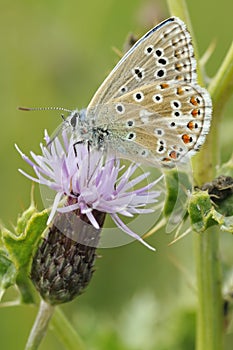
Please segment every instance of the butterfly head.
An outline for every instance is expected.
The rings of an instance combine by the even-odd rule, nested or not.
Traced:
[[[71,111],[70,115],[65,119],[64,118],[64,123],[69,127],[71,128],[73,134],[75,134],[82,138],[84,140],[89,139],[90,129],[89,124],[86,118],[86,109],[79,110],[77,109],[72,111]]]
[[[108,139],[110,135],[110,131],[108,129],[108,125],[103,122],[99,124],[101,125],[96,124],[95,116],[98,109],[100,109],[101,113],[105,112],[99,107],[98,107],[88,112],[88,117],[86,109],[72,111],[68,117],[64,119],[64,123],[70,127],[73,135],[77,140],[82,141],[87,141],[94,147],[98,149],[104,149],[107,147]]]
[[[84,109],[80,110],[80,111],[76,109],[76,110],[71,111],[70,115],[65,119],[64,119],[66,123],[68,123],[69,127],[70,125],[74,131],[78,128],[85,123],[86,115],[86,110]]]

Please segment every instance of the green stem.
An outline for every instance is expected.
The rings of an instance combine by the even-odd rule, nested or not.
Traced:
[[[54,313],[54,315],[51,321],[51,326],[53,331],[56,335],[59,340],[64,344],[64,348],[68,350],[84,350],[85,348],[84,344],[79,336],[65,316],[58,306]]]
[[[197,330],[196,349],[201,350],[219,350],[223,349],[223,309],[221,289],[221,265],[219,259],[219,229],[216,227],[212,227],[202,234],[195,233],[194,242],[196,265],[198,298],[199,308],[197,318]]]
[[[223,350],[223,324],[222,307],[221,284],[221,265],[219,259],[219,233],[217,228],[212,228],[201,234],[193,233],[194,237],[194,242],[197,284],[197,296],[198,298],[196,348],[198,350]],[[215,171],[219,158],[218,127],[214,121],[214,127],[212,127],[205,144],[199,153],[193,158],[193,172],[195,181],[199,185],[209,181],[213,179],[215,175]],[[194,45],[195,52],[195,56],[198,57],[197,52],[197,47],[194,35],[192,29],[185,0],[167,0],[169,8],[172,14],[181,18],[187,25],[191,34]],[[203,85],[203,79],[201,75],[201,70],[198,64],[198,75],[200,84]],[[212,118],[216,120],[217,115]],[[213,154],[216,150],[217,154]]]
[[[206,142],[204,146],[204,152],[199,152],[201,153],[196,156],[196,160],[199,164],[198,171],[196,176],[196,180],[198,184],[203,184],[203,174],[206,173],[206,182],[211,180],[215,175],[216,166],[220,165],[220,148],[219,135],[221,119],[224,108],[233,91],[233,43],[232,43],[228,52],[217,73],[211,82],[208,88],[212,99],[213,107],[213,113],[211,125],[211,131],[207,138]],[[207,151],[207,150],[211,150],[211,153]]]
[[[26,270],[23,268],[19,270],[18,275],[16,281],[17,286],[19,289],[21,297],[21,302],[25,304],[31,304],[35,303],[35,290],[33,286],[31,281],[28,279],[28,275],[27,270]]]
[[[41,301],[38,313],[34,324],[28,339],[25,350],[34,350],[38,349],[39,346],[46,333],[50,319],[53,313],[54,309],[54,307],[42,300]]]
[[[195,246],[197,273],[198,293],[200,311],[198,315],[197,344],[197,349],[200,350],[212,349],[221,350],[223,346],[223,316],[221,286],[221,271],[219,259],[219,231],[217,227],[213,227],[202,235],[196,235],[195,240]],[[213,113],[211,131],[207,139],[205,146],[201,152],[195,157],[194,162],[195,177],[200,184],[211,180],[215,175],[216,167],[219,163],[220,158],[219,153],[219,134],[221,115],[226,103],[232,92],[233,84],[233,46],[232,44],[222,64],[215,77],[213,78],[209,87],[209,91],[212,97],[213,105]]]
[[[209,91],[212,97],[213,103],[215,107],[216,122],[219,122],[219,114],[221,114],[229,98],[232,94],[233,90],[233,41],[228,51],[220,68],[215,76],[211,81],[209,87]]]

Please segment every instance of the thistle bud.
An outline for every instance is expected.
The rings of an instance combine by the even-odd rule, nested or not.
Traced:
[[[44,300],[52,305],[64,303],[72,300],[83,292],[89,283],[93,274],[96,256],[96,248],[98,244],[102,227],[105,219],[105,213],[94,211],[93,213],[101,229],[97,229],[90,224],[86,215],[80,213],[79,209],[74,212],[64,213],[57,213],[47,234],[43,239],[36,253],[33,258],[31,272],[31,278],[36,288]]]

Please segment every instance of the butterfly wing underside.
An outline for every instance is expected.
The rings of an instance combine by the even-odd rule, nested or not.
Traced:
[[[94,118],[97,126],[105,125],[109,129],[111,136],[109,142],[111,147],[135,159],[145,158],[150,162],[155,163],[157,162],[171,166],[186,155],[195,152],[204,141],[205,136],[209,129],[211,112],[211,103],[208,92],[204,89],[198,86],[196,79],[196,63],[190,35],[184,23],[176,17],[172,17],[158,25],[146,34],[126,53],[100,87],[89,104],[87,111],[87,117]]]

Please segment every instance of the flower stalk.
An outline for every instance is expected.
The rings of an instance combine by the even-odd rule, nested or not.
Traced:
[[[72,213],[57,213],[54,219],[53,223],[49,229],[47,234],[42,241],[33,258],[31,270],[31,279],[42,298],[38,314],[27,343],[26,350],[36,350],[46,333],[47,328],[55,306],[62,303],[69,302],[82,293],[89,283],[94,271],[94,265],[96,257],[96,248],[100,237],[101,228],[104,224],[105,214],[97,211],[93,213],[100,227],[100,229],[94,228],[90,223],[86,215],[81,214],[79,209]],[[54,326],[59,326],[56,321]]]
[[[38,314],[28,339],[28,341],[26,345],[25,350],[34,350],[38,349],[39,346],[46,333],[49,323],[54,311],[54,307],[48,303],[43,300],[41,300]]]

